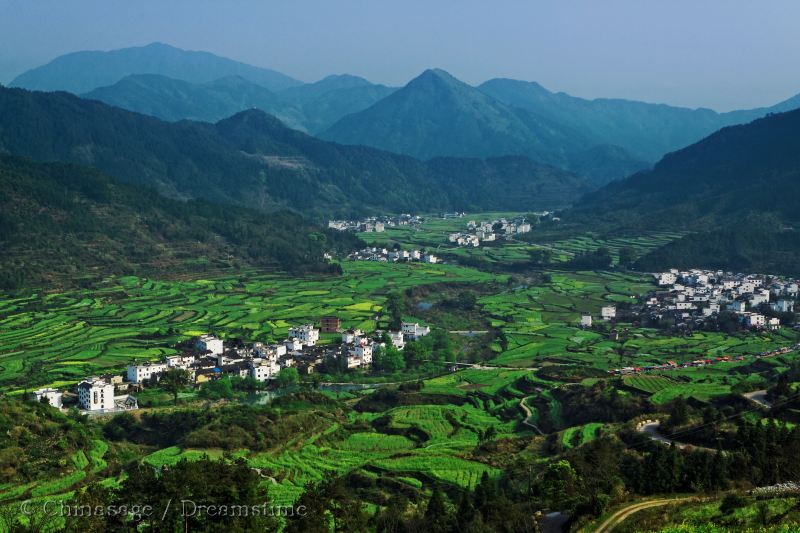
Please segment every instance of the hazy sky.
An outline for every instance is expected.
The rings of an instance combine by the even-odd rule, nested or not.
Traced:
[[[694,107],[703,106],[722,110],[771,104],[800,92],[800,2],[793,0],[555,0],[551,1],[447,0],[0,0],[0,81],[8,83],[15,75],[67,52],[89,49],[112,49],[161,41],[181,48],[203,50],[280,71],[304,81],[312,81],[332,73],[353,73],[384,84],[402,85],[428,67],[440,67],[472,85],[496,76],[538,81],[549,89],[586,97],[622,97]]]

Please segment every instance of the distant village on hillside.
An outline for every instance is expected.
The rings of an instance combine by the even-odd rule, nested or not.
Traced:
[[[531,231],[532,226],[525,216],[520,216],[510,219],[504,218],[500,218],[490,221],[483,221],[477,222],[473,220],[468,221],[466,231],[448,234],[448,241],[458,246],[469,246],[476,247],[480,246],[481,242],[495,242],[498,238],[511,239],[516,235],[527,233]],[[545,211],[544,215],[550,214]]]
[[[416,341],[430,333],[430,327],[412,322],[403,322],[400,331],[376,331],[370,335],[358,329],[343,330],[339,319],[334,316],[322,317],[319,330],[314,324],[299,325],[289,329],[287,338],[283,342],[274,344],[254,343],[227,343],[214,335],[206,334],[197,338],[179,354],[167,356],[163,360],[129,364],[125,376],[112,374],[88,377],[77,385],[77,405],[82,412],[99,414],[138,409],[135,393],[143,388],[157,384],[163,374],[173,368],[185,370],[195,385],[230,376],[253,379],[261,383],[275,379],[283,368],[296,368],[300,374],[312,374],[317,366],[332,358],[342,362],[347,369],[370,368],[375,348],[386,348],[386,338],[396,350],[403,350],[407,341]],[[44,388],[33,392],[36,401],[45,401],[57,408],[63,408],[63,392],[54,388]],[[339,342],[318,345],[321,332],[340,334]]]
[[[422,224],[426,220],[422,217],[417,215],[404,214],[394,216],[390,215],[371,217],[355,220],[328,220],[328,228],[341,231],[364,232],[384,232],[387,227],[400,227],[405,226],[416,227]]]
[[[668,324],[679,329],[702,329],[710,324],[719,328],[721,320],[742,329],[777,329],[782,325],[790,326],[795,324],[795,305],[798,295],[798,281],[764,274],[745,274],[697,269],[685,270],[671,269],[667,271],[652,274],[658,288],[649,293],[634,304],[625,306],[622,321],[656,324]],[[615,321],[618,317],[617,305],[608,305],[601,308],[600,318],[606,321]],[[592,327],[592,315],[583,315],[579,323],[580,327]]]

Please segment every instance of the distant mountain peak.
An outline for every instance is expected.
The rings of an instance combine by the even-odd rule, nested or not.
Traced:
[[[80,51],[59,56],[46,64],[23,73],[12,81],[11,85],[29,89],[47,91],[64,90],[77,94],[85,93],[100,87],[110,86],[127,76],[134,74],[156,74],[193,83],[204,83],[229,75],[239,75],[270,90],[280,90],[302,84],[301,82],[278,72],[254,66],[219,56],[209,52],[184,50],[165,43],[155,42],[143,46],[104,51]]]

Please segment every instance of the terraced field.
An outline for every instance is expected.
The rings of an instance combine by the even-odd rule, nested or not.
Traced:
[[[245,273],[236,278],[186,281],[158,281],[129,277],[108,280],[100,289],[30,296],[23,298],[0,297],[0,389],[13,388],[13,384],[64,386],[88,375],[120,369],[133,359],[154,359],[173,352],[167,347],[186,337],[212,331],[222,336],[267,341],[283,339],[290,325],[319,319],[322,315],[335,314],[341,318],[344,326],[373,330],[387,290],[445,281],[479,283],[495,279],[491,275],[456,266],[412,264],[397,265],[361,262],[344,264],[345,274],[340,277],[309,279],[292,279],[280,276]],[[323,336],[322,342],[330,341],[335,335]]]
[[[678,385],[676,382],[664,376],[656,375],[642,375],[640,376],[629,376],[624,378],[625,385],[647,393],[655,393],[668,388]]]

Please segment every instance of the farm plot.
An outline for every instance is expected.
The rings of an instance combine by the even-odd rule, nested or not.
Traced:
[[[354,262],[345,264],[344,276],[301,279],[247,272],[240,276],[210,280],[176,281],[156,281],[129,276],[110,279],[101,288],[23,298],[0,298],[0,389],[9,389],[16,385],[35,386],[74,382],[84,376],[118,370],[133,359],[154,359],[173,352],[167,347],[190,336],[212,331],[224,337],[231,336],[270,342],[283,338],[291,325],[311,321],[328,314],[337,314],[345,327],[376,328],[375,318],[389,290],[440,282],[464,282],[481,283],[493,280],[496,276],[452,265],[392,264]]]

